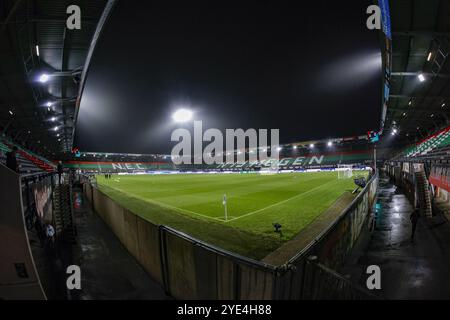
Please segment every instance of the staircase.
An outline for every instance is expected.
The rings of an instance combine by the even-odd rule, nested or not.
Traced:
[[[417,193],[417,198],[418,202],[420,205],[421,211],[420,213],[425,215],[427,217],[431,217],[432,215],[432,211],[431,196],[429,190],[428,180],[427,179],[424,171],[419,171],[421,172],[415,172],[416,183]]]
[[[70,185],[66,184],[62,184],[60,185],[56,185],[53,195],[54,212],[55,222],[56,236],[60,239],[68,243],[72,243],[72,244],[76,242],[76,228],[74,222],[72,208],[72,189]]]

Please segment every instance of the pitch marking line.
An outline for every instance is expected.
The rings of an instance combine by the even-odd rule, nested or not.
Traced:
[[[302,193],[296,195],[292,197],[273,204],[257,210],[248,213],[234,218],[229,219],[224,222],[228,222],[239,219],[243,217],[249,216],[260,212],[273,207],[287,202],[293,199],[310,193],[320,188],[333,182],[336,180],[332,180],[319,186]]]
[[[219,221],[224,222],[225,220],[220,218],[208,216],[192,211],[185,209],[183,209],[169,205],[153,200],[136,195],[122,190],[122,189],[117,188],[108,186],[105,186],[114,189],[131,197],[140,199],[141,201],[152,203],[156,205],[177,211],[183,213],[188,213],[192,214]]]

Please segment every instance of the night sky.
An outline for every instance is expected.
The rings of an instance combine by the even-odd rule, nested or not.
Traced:
[[[281,143],[365,134],[369,129],[378,129],[381,110],[381,57],[378,31],[366,30],[366,8],[372,1],[297,1],[295,6],[283,1],[207,1],[161,2],[123,0],[118,2],[102,34],[92,60],[81,103],[74,145],[82,151],[144,153],[169,153],[174,143],[170,141],[170,133],[181,125],[173,123],[171,115],[179,106],[194,110],[194,119],[203,121],[204,128],[279,128]]]

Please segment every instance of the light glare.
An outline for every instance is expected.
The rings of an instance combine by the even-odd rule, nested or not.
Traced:
[[[49,79],[49,75],[44,73],[45,74],[43,74],[39,77],[39,81],[42,83],[44,83],[48,81]]]
[[[185,109],[179,109],[174,113],[172,117],[175,122],[186,122],[191,120],[192,118],[192,111]]]

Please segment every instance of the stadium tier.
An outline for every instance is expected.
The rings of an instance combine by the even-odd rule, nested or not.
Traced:
[[[273,162],[263,160],[255,162],[213,164],[209,165],[204,164],[200,165],[187,164],[176,166],[168,159],[164,162],[117,161],[67,161],[63,164],[66,168],[90,171],[99,171],[118,172],[141,171],[168,170],[179,170],[183,171],[198,170],[252,170],[257,168],[270,166]],[[329,153],[325,153],[305,154],[301,156],[297,154],[287,157],[281,157],[277,164],[278,169],[322,168],[321,167],[337,166],[339,164],[347,164],[364,165],[368,163],[372,160],[372,152],[369,150],[353,151]]]
[[[410,157],[423,156],[435,151],[439,149],[450,145],[450,127],[448,127],[430,136],[418,143],[405,149],[402,155],[406,157]]]
[[[55,169],[55,165],[48,160],[18,145],[9,140],[5,139],[4,141],[0,141],[0,156],[1,162],[6,162],[6,153],[12,150],[13,146],[17,147],[17,159],[19,164],[20,172],[24,174],[35,173],[40,171],[53,172]]]

